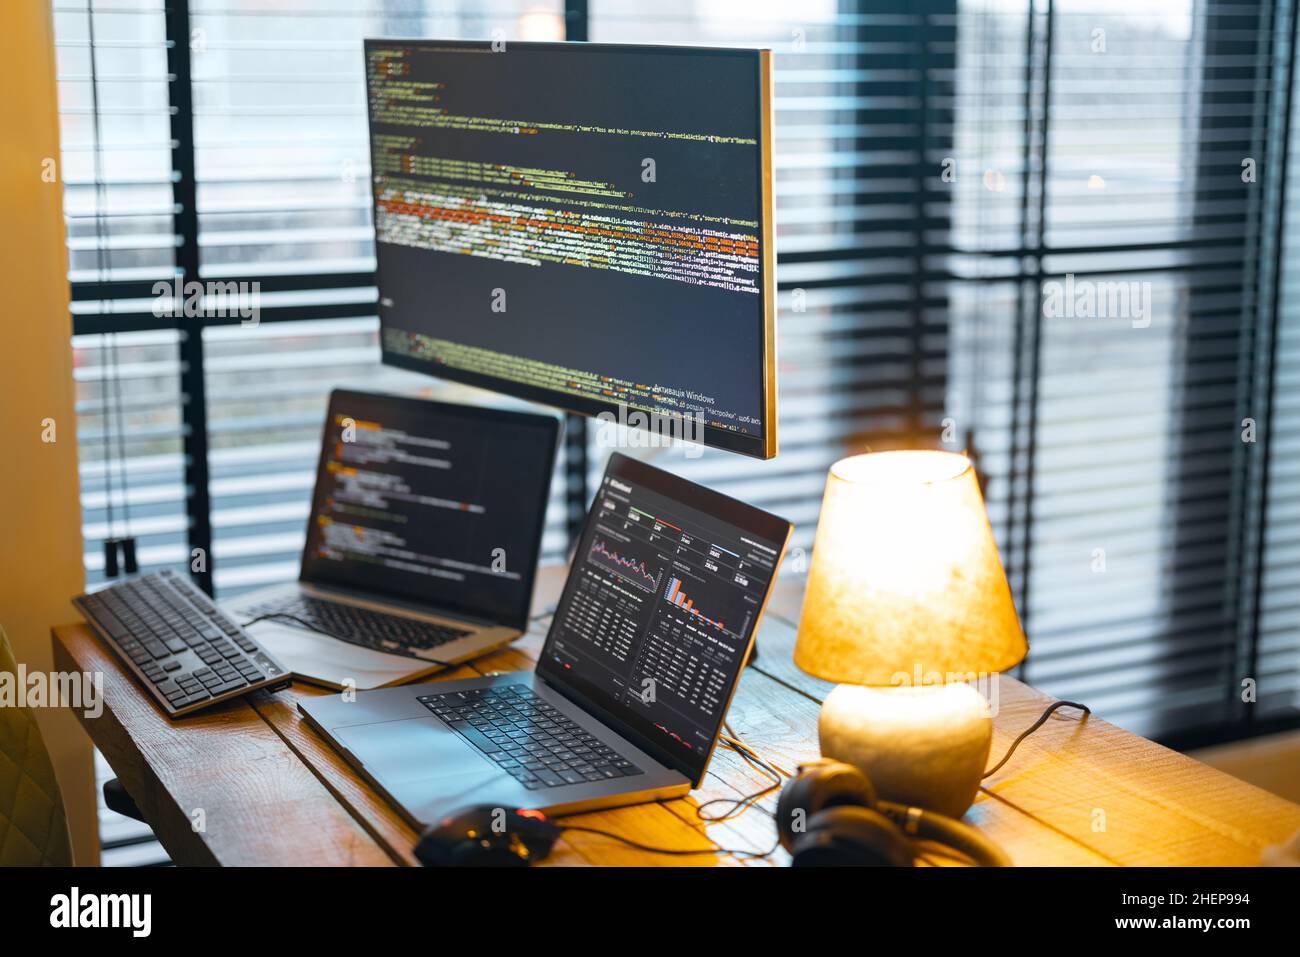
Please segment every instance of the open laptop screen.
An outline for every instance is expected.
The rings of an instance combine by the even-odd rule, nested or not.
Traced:
[[[558,419],[548,416],[470,407],[425,400],[338,390],[331,394],[302,566],[302,581],[369,592],[522,629],[526,624],[557,445]]]
[[[698,782],[705,770],[792,527],[787,521],[615,452],[597,491],[537,668],[538,673],[639,746]]]

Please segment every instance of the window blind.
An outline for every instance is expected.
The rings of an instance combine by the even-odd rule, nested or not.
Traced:
[[[539,33],[562,34],[562,11],[557,5],[323,2],[306,7],[287,0],[249,4],[218,0],[190,0],[200,275],[230,281],[261,282],[264,321],[254,329],[238,322],[208,328],[205,339],[216,587],[222,596],[296,576],[326,396],[333,387],[357,387],[477,403],[506,404],[497,396],[383,366],[379,359],[362,42],[368,36],[490,36],[495,29],[508,39]],[[561,555],[565,542],[562,505],[550,508],[543,550],[551,558]],[[552,498],[561,499],[564,485],[557,480]]]
[[[104,580],[103,540],[131,533],[137,537],[137,555],[142,571],[176,565],[186,558],[186,507],[183,474],[180,371],[175,330],[141,330],[128,317],[147,309],[149,281],[172,271],[175,238],[172,226],[165,35],[161,4],[154,2],[115,3],[91,19],[87,4],[57,2],[53,6],[60,106],[61,170],[75,329],[73,353],[87,583],[92,589]]]
[[[933,269],[945,252],[951,204],[925,158],[949,153],[955,4],[942,2],[850,4],[829,0],[798,5],[646,4],[631,0],[599,0],[590,6],[590,38],[596,41],[765,46],[774,50],[775,173],[778,303],[778,404],[780,455],[764,463],[699,448],[638,448],[639,436],[628,435],[623,450],[781,515],[795,523],[792,557],[781,574],[796,576],[805,572],[828,466],[849,452],[938,442],[946,384],[948,320],[946,284],[934,282]],[[590,463],[595,477],[619,437],[602,428],[592,428]]]
[[[143,569],[191,566],[198,546],[219,598],[296,576],[325,400],[335,386],[396,391],[452,400],[506,404],[502,398],[385,367],[379,361],[361,41],[365,36],[556,36],[563,33],[562,9],[538,4],[316,3],[309,9],[295,2],[71,0],[54,4],[59,49],[66,194],[78,362],[87,566],[93,585],[99,583],[110,505],[120,535],[129,509]],[[178,276],[258,289],[256,323],[239,316],[155,316],[153,283]],[[561,555],[566,538],[561,507],[550,510],[543,548],[548,558]],[[126,454],[126,465],[100,463],[100,446]],[[115,383],[127,395],[96,397],[99,382]],[[557,477],[553,498],[563,498],[564,479]]]
[[[1270,326],[1268,209],[1278,203],[1287,119],[1280,106],[1290,87],[1290,3],[1187,3],[1140,7],[1082,1],[964,6],[959,24],[958,164],[978,174],[959,182],[955,237],[967,269],[954,313],[953,391],[972,419],[987,478],[992,513],[1032,645],[1022,676],[1049,693],[1088,702],[1101,715],[1135,731],[1177,743],[1234,728],[1233,735],[1295,706],[1296,635],[1278,588],[1294,527],[1275,495],[1286,481],[1278,463],[1266,478],[1263,443],[1243,441],[1243,420],[1258,414],[1273,374],[1260,334]],[[1277,633],[1267,643],[1250,600],[1260,582]],[[1257,683],[1254,701],[1243,701],[1243,683]],[[1270,487],[1268,516],[1259,504]]]
[[[143,567],[183,566],[197,541],[210,544],[219,596],[290,577],[296,565],[325,394],[334,386],[391,389],[480,401],[504,400],[383,367],[378,363],[360,38],[369,35],[529,38],[767,46],[775,50],[780,456],[769,463],[682,448],[627,450],[791,518],[798,527],[787,575],[805,569],[827,466],[848,452],[920,444],[973,452],[984,479],[989,511],[1032,643],[1022,676],[1050,692],[1088,700],[1105,718],[1171,741],[1249,732],[1294,713],[1299,676],[1295,583],[1300,544],[1294,421],[1297,343],[1292,249],[1296,194],[1286,188],[1293,86],[1294,10],[1292,0],[1171,0],[1147,7],[1100,0],[818,0],[795,8],[714,0],[488,3],[93,0],[55,0],[88,568],[93,583],[110,500],[118,527],[129,503]],[[194,278],[261,283],[260,323],[153,316],[151,285],[180,271]],[[590,426],[557,472],[545,543],[549,556],[562,554],[574,503],[581,507],[609,449]],[[1091,312],[1064,308],[1066,283],[1094,285]],[[1244,418],[1257,420],[1258,441],[1241,441]],[[1257,680],[1256,701],[1241,701],[1242,680]]]
[[[1242,657],[1241,671],[1259,681],[1256,724],[1269,727],[1285,721],[1300,702],[1300,545],[1300,192],[1292,186],[1300,172],[1300,136],[1297,132],[1298,101],[1295,93],[1297,11],[1294,4],[1281,7],[1274,30],[1275,61],[1288,64],[1273,77],[1271,123],[1288,130],[1285,161],[1274,163],[1267,224],[1277,231],[1273,247],[1273,284],[1265,304],[1272,309],[1272,322],[1265,327],[1258,350],[1260,374],[1251,406],[1262,413],[1267,455],[1257,464],[1264,480],[1259,504],[1264,522],[1258,536],[1257,591],[1251,595],[1256,642]]]

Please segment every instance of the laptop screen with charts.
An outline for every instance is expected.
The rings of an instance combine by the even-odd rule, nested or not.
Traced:
[[[521,629],[526,626],[560,427],[556,417],[457,405],[418,399],[338,390],[331,394],[302,566],[302,582],[360,590]]]
[[[597,490],[536,671],[553,686],[665,764],[682,772],[697,785],[703,776],[791,532],[790,522],[615,452]]]

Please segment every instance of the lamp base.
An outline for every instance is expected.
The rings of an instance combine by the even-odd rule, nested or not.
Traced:
[[[973,801],[987,763],[992,737],[991,711],[985,697],[965,683],[928,686],[879,688],[840,684],[825,698],[818,723],[822,755],[856,766],[870,777],[880,799],[931,809],[954,819],[962,816]]]

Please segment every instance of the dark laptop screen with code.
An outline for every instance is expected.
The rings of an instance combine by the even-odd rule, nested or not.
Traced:
[[[521,628],[526,623],[557,444],[558,420],[553,417],[338,390],[331,397],[302,567],[304,581],[368,591]]]

